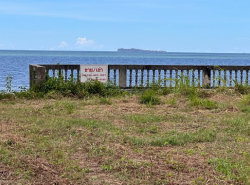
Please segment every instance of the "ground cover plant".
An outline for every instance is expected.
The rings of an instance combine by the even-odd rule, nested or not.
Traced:
[[[232,89],[225,89],[205,90],[182,84],[171,89],[154,86],[146,90],[134,90],[130,92],[121,90],[111,85],[107,86],[94,81],[84,85],[72,83],[72,89],[56,85],[54,81],[50,81],[57,89],[50,86],[40,87],[40,91],[36,90],[16,92],[11,91],[0,93],[0,184],[250,184],[250,114],[250,99],[249,92]]]

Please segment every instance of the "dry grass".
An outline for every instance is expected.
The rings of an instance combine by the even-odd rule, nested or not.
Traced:
[[[242,103],[243,96],[232,93],[210,93],[208,99],[217,102],[216,106],[211,107],[203,106],[202,102],[196,106],[191,106],[189,98],[180,95],[172,94],[160,97],[162,103],[158,105],[144,105],[139,103],[139,97],[135,95],[129,95],[125,97],[112,98],[103,100],[96,97],[81,100],[72,98],[33,100],[0,100],[0,184],[250,184],[250,151],[249,147],[250,141],[250,118],[246,103]]]

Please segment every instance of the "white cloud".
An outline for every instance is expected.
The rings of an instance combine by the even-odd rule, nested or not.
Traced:
[[[79,39],[78,37],[75,45],[80,46],[90,46],[94,45],[94,41],[89,39],[89,40],[85,37],[81,38],[80,36]]]
[[[64,48],[68,46],[68,44],[64,41],[62,41],[58,47],[59,48]]]

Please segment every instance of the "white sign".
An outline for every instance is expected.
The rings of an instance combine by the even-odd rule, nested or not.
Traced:
[[[108,80],[108,65],[80,65],[80,68],[81,82],[85,82],[91,80],[97,80],[101,82],[106,83]]]

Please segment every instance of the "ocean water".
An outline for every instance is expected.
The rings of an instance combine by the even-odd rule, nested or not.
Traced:
[[[20,86],[21,87],[29,88],[29,64],[100,64],[115,64],[154,65],[214,65],[218,66],[227,65],[238,65],[243,66],[250,65],[250,54],[228,53],[183,53],[179,52],[155,53],[144,53],[108,52],[105,51],[101,52],[77,51],[30,51],[0,50],[0,90],[6,90],[6,78],[11,75],[12,79],[12,90],[20,90]]]

